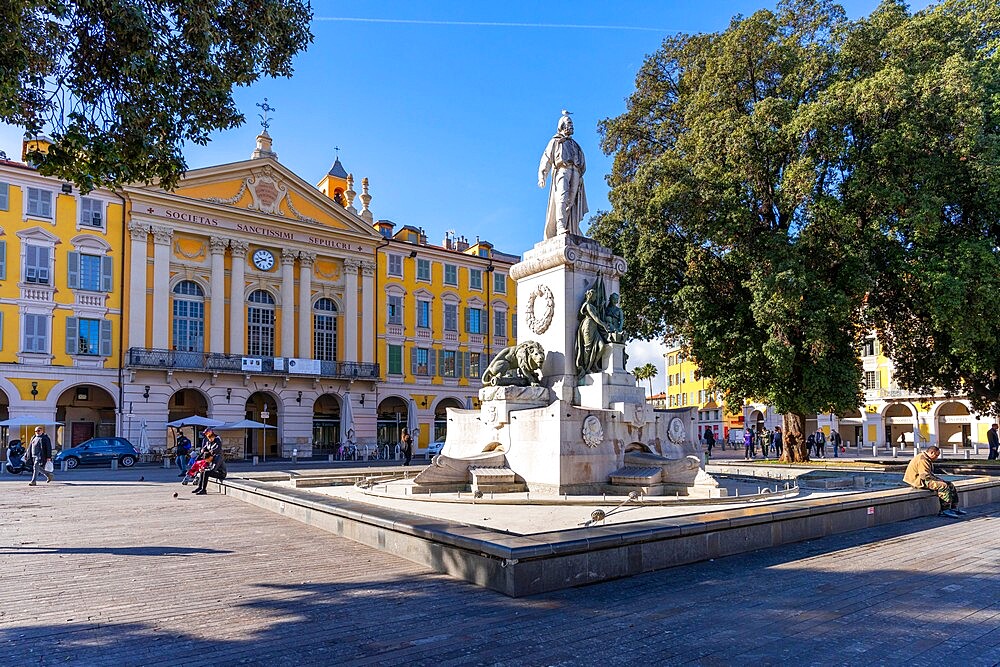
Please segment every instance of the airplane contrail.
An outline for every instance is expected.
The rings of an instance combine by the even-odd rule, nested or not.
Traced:
[[[314,21],[407,24],[450,26],[499,27],[508,27],[562,29],[617,30],[654,32],[665,33],[670,31],[660,28],[617,25],[560,24],[533,23],[499,22],[459,21],[407,19],[393,19],[350,17],[313,16]]]

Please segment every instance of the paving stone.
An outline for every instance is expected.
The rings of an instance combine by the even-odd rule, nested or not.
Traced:
[[[24,480],[0,479],[0,665],[332,665],[633,665],[650,659],[660,664],[753,665],[955,664],[996,665],[1000,657],[1000,505],[978,507],[963,522],[927,517],[534,597],[514,599],[442,576],[409,562],[220,495],[197,497],[165,475],[140,471],[64,475],[54,484],[28,488]]]

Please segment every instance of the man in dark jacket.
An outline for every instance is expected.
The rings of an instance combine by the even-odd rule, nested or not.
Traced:
[[[413,451],[413,438],[410,434],[408,428],[402,428],[401,443],[401,452],[404,457],[404,466],[408,466],[411,460]]]
[[[834,453],[834,457],[839,458],[839,454],[842,444],[842,438],[837,430],[832,430],[830,437],[830,443],[832,444]]]
[[[45,465],[52,457],[52,448],[50,438],[46,435],[44,426],[36,427],[34,436],[31,440],[29,446],[29,452],[33,462],[33,473],[29,485],[35,486],[38,475],[43,474],[46,478],[46,483],[50,482],[54,479],[54,475],[45,470]]]
[[[704,434],[704,439],[706,447],[707,453],[710,457],[716,441],[713,430],[709,427],[706,427]]]
[[[199,478],[199,485],[192,493],[199,495],[207,495],[207,485],[209,477],[221,480],[225,479],[227,475],[227,470],[224,458],[221,438],[215,434],[213,429],[209,428],[204,431],[203,457],[209,460],[208,465]]]
[[[997,460],[1000,452],[1000,438],[998,438],[998,424],[994,423],[988,431],[987,435],[989,451],[988,456],[988,460]]]

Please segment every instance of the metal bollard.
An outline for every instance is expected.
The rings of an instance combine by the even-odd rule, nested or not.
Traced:
[[[252,465],[254,466],[258,465],[259,460],[259,456],[256,456],[256,455],[252,457]]]
[[[969,460],[970,458],[970,454],[971,454],[969,450],[965,450],[964,452],[964,456],[965,460]]]
[[[877,457],[878,456],[877,449],[877,445],[873,445],[872,450],[872,455],[873,457]]]
[[[952,453],[956,455],[958,454],[958,446],[957,442],[955,443],[953,443],[953,451]]]
[[[292,451],[292,463],[297,463],[297,459],[298,451],[295,447]]]
[[[898,448],[894,446],[892,449],[892,458],[894,458],[894,459],[898,457]]]
[[[328,455],[328,462],[334,462],[334,456],[335,455],[332,454]]]
[[[114,457],[111,461],[111,469],[113,470],[117,470],[118,468],[118,459]]]
[[[67,472],[68,468],[66,460],[61,461],[61,472]]]
[[[169,457],[164,456],[163,461],[163,468],[165,469],[169,469],[173,466],[171,466],[171,462]]]

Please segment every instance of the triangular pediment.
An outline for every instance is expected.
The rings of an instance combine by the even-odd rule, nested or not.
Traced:
[[[174,194],[224,207],[248,211],[294,222],[323,226],[335,230],[357,233],[370,238],[378,238],[378,234],[364,219],[330,199],[313,186],[270,157],[188,171],[174,190]]]

